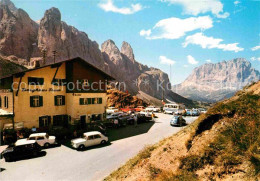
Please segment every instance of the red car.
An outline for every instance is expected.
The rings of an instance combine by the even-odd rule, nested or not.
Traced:
[[[131,107],[127,106],[129,107],[121,108],[121,111],[126,112],[131,112],[129,111],[134,112],[135,112],[135,108]]]
[[[136,112],[140,112],[144,110],[145,109],[144,106],[139,106],[136,108],[135,109]]]

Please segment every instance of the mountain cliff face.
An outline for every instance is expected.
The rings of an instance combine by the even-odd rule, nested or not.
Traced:
[[[252,82],[257,82],[260,78],[260,72],[251,67],[251,63],[245,59],[241,58],[237,58],[229,61],[225,61],[214,64],[212,63],[208,63],[194,69],[190,76],[182,83],[178,85],[174,86],[174,90],[178,93],[188,98],[196,100],[206,101],[213,102],[218,101],[222,99],[231,97],[236,91],[241,89],[244,86]]]
[[[132,47],[127,42],[123,42],[120,51],[119,49],[112,40],[108,40],[103,43],[100,50],[97,42],[90,40],[85,32],[82,32],[60,20],[61,18],[61,12],[56,8],[52,8],[46,11],[43,17],[38,24],[31,19],[25,11],[16,8],[10,0],[2,0],[0,3],[0,54],[19,63],[20,62],[28,62],[40,59],[42,64],[42,54],[43,50],[46,50],[46,63],[53,63],[53,51],[56,51],[56,61],[80,57],[97,67],[111,75],[119,82],[125,82],[126,88],[125,90],[134,95],[138,94],[142,92],[161,100],[163,97],[173,101],[180,102],[187,104],[191,104],[193,102],[174,93],[170,90],[164,91],[161,89],[157,89],[157,83],[164,82],[164,86],[169,83],[168,75],[160,70],[159,69],[151,68],[136,61]]]

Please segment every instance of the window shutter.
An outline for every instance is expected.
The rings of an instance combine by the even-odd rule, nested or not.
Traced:
[[[30,107],[34,107],[34,103],[33,100],[34,96],[30,96]]]
[[[0,108],[2,108],[2,99],[0,95]]]
[[[43,105],[43,96],[39,96],[39,101],[40,105],[38,106],[42,107]]]
[[[48,126],[52,125],[51,124],[51,116],[48,116]]]
[[[95,104],[95,98],[92,98],[92,104]]]
[[[80,105],[83,105],[84,103],[84,99],[82,98],[80,98]]]
[[[39,119],[39,127],[43,127],[44,126],[44,122],[41,116]]]
[[[57,100],[57,96],[54,96],[54,101],[56,107],[58,105]]]
[[[88,104],[91,104],[91,98],[88,98]]]
[[[65,96],[62,96],[62,105],[65,105]]]
[[[99,104],[102,104],[102,98],[99,98]]]

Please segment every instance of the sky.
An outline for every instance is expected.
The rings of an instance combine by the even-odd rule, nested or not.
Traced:
[[[195,67],[208,63],[215,63],[236,58],[245,58],[250,61],[255,69],[260,70],[260,1],[245,0],[156,0],[12,0],[16,7],[24,9],[34,21],[39,21],[43,16],[45,11],[52,7],[57,7],[61,12],[62,16],[62,20],[82,31],[86,32],[91,40],[97,41],[100,45],[108,39],[112,39],[120,49],[123,41],[129,42],[134,51],[135,57],[137,61],[146,65],[158,68],[171,75],[170,79],[173,84],[178,84],[185,80]]]

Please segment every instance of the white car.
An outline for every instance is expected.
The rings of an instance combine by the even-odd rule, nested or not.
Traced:
[[[120,110],[114,107],[108,107],[108,109],[106,109],[106,113],[109,114],[111,114],[119,111]]]
[[[165,109],[164,113],[167,114],[173,114],[177,111],[176,110],[175,108],[167,108],[169,109]]]
[[[160,110],[161,109],[154,106],[150,106],[146,108],[145,111],[154,112],[159,112]]]
[[[72,147],[78,150],[81,150],[87,147],[102,144],[106,144],[104,143],[108,142],[108,137],[105,136],[101,133],[97,131],[93,131],[91,132],[87,132],[83,134],[83,138],[79,138],[71,140],[71,143]]]
[[[34,133],[29,136],[29,138],[25,139],[21,139],[16,142],[16,144],[21,144],[25,143],[29,140],[33,140],[37,142],[40,146],[47,148],[51,145],[56,144],[57,144],[56,141],[56,137],[54,136],[50,136],[46,133]]]

